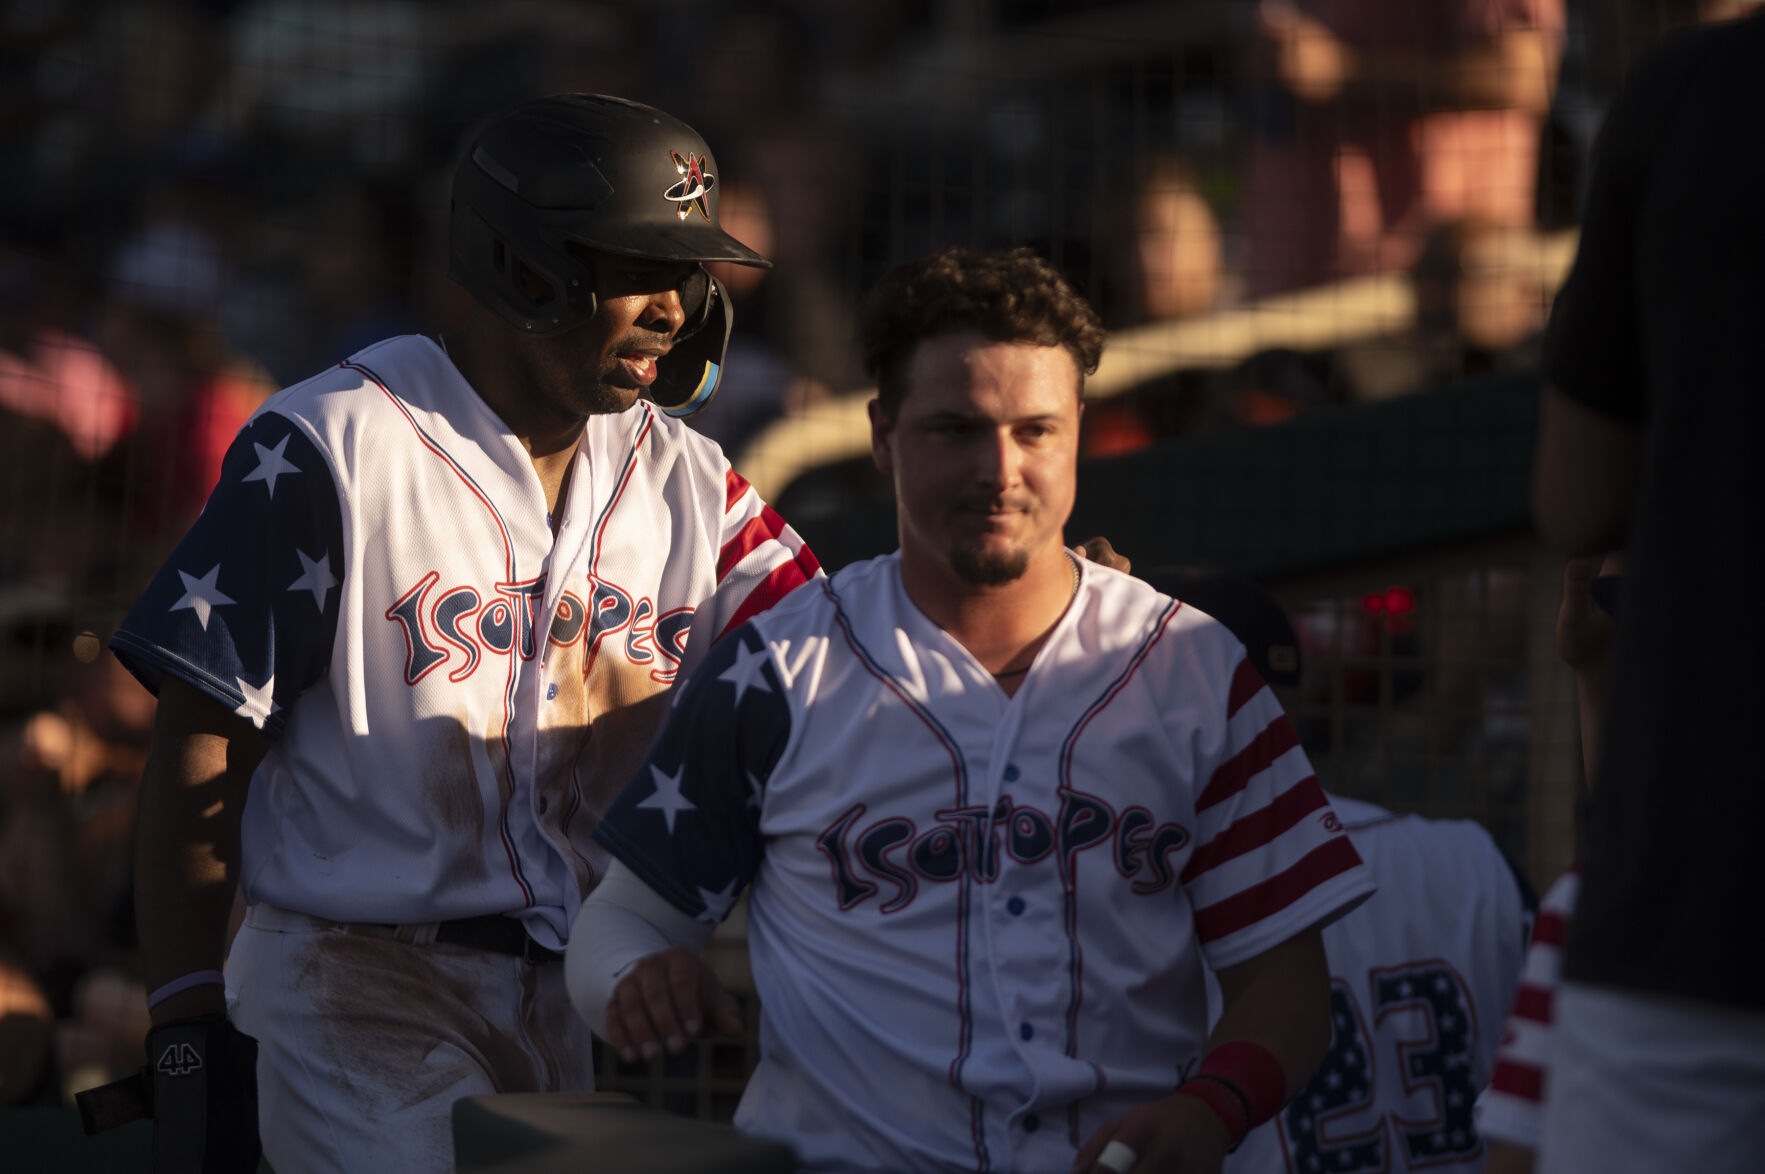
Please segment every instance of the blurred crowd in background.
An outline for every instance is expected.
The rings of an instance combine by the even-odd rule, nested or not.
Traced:
[[[0,1103],[48,1104],[138,1064],[146,1013],[135,977],[128,867],[134,789],[148,745],[154,701],[102,648],[110,628],[201,507],[234,432],[267,396],[381,337],[448,327],[466,295],[445,278],[447,190],[458,144],[480,117],[527,96],[571,90],[624,94],[674,112],[704,133],[721,167],[723,224],[777,264],[720,273],[736,301],[736,329],[719,398],[696,423],[736,458],[764,426],[863,389],[851,335],[859,296],[887,266],[941,243],[1032,244],[1065,270],[1117,331],[1222,312],[1370,275],[1399,274],[1413,285],[1415,312],[1379,345],[1270,350],[1112,400],[1087,415],[1085,452],[1101,456],[1205,428],[1263,426],[1305,410],[1408,393],[1530,364],[1551,294],[1528,261],[1545,235],[1572,229],[1592,136],[1627,64],[1672,26],[1739,14],[1739,0],[1192,0],[1158,4],[1069,0],[682,0],[670,4],[530,0],[0,0],[0,519]]]

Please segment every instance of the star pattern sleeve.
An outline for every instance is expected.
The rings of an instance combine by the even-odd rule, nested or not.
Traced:
[[[1375,884],[1318,782],[1284,712],[1248,659],[1239,659],[1226,696],[1224,754],[1210,766],[1196,801],[1197,847],[1180,877],[1193,907],[1197,932],[1210,965],[1221,969],[1257,955],[1310,926],[1350,910],[1373,891]]]
[[[711,923],[720,922],[757,872],[763,852],[761,825],[766,785],[787,744],[791,728],[790,707],[766,643],[750,623],[717,644],[682,686],[663,730],[647,760],[596,829],[595,839],[681,912]]]
[[[111,648],[125,665],[155,694],[167,673],[206,693],[274,738],[280,736],[288,708],[328,669],[340,604],[344,552],[340,504],[328,463],[307,435],[288,418],[264,411],[239,432],[223,462],[221,476],[202,513],[137,601],[112,639]]]

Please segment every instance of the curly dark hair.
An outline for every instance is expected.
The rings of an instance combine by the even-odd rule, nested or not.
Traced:
[[[993,340],[1066,347],[1080,372],[1079,391],[1082,396],[1084,377],[1097,369],[1106,336],[1098,316],[1051,264],[1026,248],[990,251],[948,247],[889,271],[873,288],[866,299],[859,324],[865,370],[877,380],[879,407],[892,422],[906,393],[905,374],[917,345],[928,338],[971,330]]]

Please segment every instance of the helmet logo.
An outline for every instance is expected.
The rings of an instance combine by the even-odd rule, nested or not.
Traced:
[[[710,221],[708,195],[716,186],[716,177],[704,169],[709,157],[695,155],[689,152],[686,156],[671,150],[670,154],[676,170],[682,178],[663,193],[665,199],[676,202],[678,219],[685,220],[695,208],[705,220]]]

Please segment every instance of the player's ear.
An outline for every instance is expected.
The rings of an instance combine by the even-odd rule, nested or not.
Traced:
[[[867,402],[867,410],[870,424],[873,461],[880,472],[889,475],[893,475],[893,459],[891,443],[894,422],[887,417],[879,398],[874,397]]]

